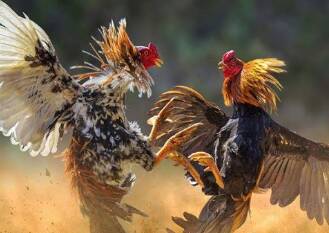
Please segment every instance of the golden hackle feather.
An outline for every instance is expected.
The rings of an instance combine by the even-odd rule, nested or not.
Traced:
[[[84,65],[71,67],[77,69],[86,69],[90,71],[74,75],[80,80],[85,80],[90,79],[84,84],[88,85],[99,84],[105,87],[111,86],[111,89],[118,88],[124,93],[128,89],[132,91],[136,88],[141,96],[145,92],[148,97],[151,96],[152,90],[151,88],[154,83],[153,79],[147,71],[141,61],[139,51],[129,38],[126,28],[126,22],[124,18],[119,22],[119,26],[116,28],[112,20],[108,28],[104,27],[100,27],[101,40],[93,39],[95,43],[90,45],[92,52],[82,51],[86,54],[97,60],[99,64],[95,65],[88,62],[84,62]]]
[[[116,29],[113,22],[110,24],[109,28],[101,27],[101,33],[104,41],[98,43],[102,51],[109,63],[112,62],[119,66],[124,63],[133,63],[132,59],[138,56],[138,51],[131,41],[126,31],[126,22],[124,19],[120,21],[118,29]]]
[[[265,59],[257,59],[243,64],[243,68],[240,75],[233,78],[226,78],[224,81],[222,91],[223,96],[225,105],[229,106],[235,103],[245,103],[264,108],[274,112],[277,108],[277,102],[279,98],[274,89],[282,90],[282,86],[278,80],[272,75],[276,73],[282,73],[286,71],[283,68],[285,65],[284,61],[274,58],[267,58]]]
[[[92,38],[98,47],[91,43],[90,42],[90,46],[93,52],[82,51],[86,54],[89,55],[95,59],[99,62],[99,66],[94,65],[86,61],[83,66],[75,66],[71,68],[79,68],[88,69],[92,72],[82,73],[75,76],[81,79],[93,78],[102,74],[105,70],[110,70],[114,71],[112,75],[115,75],[115,71],[119,68],[134,70],[134,61],[138,56],[138,51],[129,38],[126,29],[126,22],[123,18],[119,23],[118,29],[115,26],[112,20],[108,28],[104,27],[100,27],[100,32],[102,39],[100,40],[95,39],[94,37]],[[104,85],[112,81],[112,77],[111,75],[106,79]]]

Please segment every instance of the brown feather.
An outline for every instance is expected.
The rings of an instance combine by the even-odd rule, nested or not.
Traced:
[[[139,214],[145,216],[143,213],[131,206],[121,203],[122,198],[127,194],[127,190],[120,188],[117,186],[110,185],[100,182],[96,175],[89,169],[80,163],[78,159],[84,148],[85,147],[74,140],[73,139],[70,146],[64,154],[65,164],[65,169],[66,173],[71,179],[71,183],[72,187],[78,194],[83,212],[89,216],[90,220],[90,228],[92,233],[125,233],[117,218],[121,218],[127,221],[131,221],[133,214]]]
[[[154,116],[157,116],[164,106],[174,97],[173,103],[168,108],[167,113],[167,117],[164,124],[163,123],[158,132],[157,139],[159,145],[171,136],[179,131],[196,123],[203,123],[203,126],[199,128],[195,134],[181,149],[183,154],[189,154],[199,150],[204,151],[206,146],[215,138],[216,134],[221,127],[224,126],[228,119],[224,112],[214,104],[209,102],[198,92],[191,88],[183,86],[178,86],[170,90],[161,94],[159,99],[153,106],[149,113],[151,117],[148,121],[149,125],[154,123]],[[196,137],[201,143],[196,143]]]
[[[319,224],[323,224],[324,219],[329,223],[329,216],[326,212],[329,208],[328,186],[329,166],[329,146],[321,143],[317,143],[302,137],[277,124],[273,121],[267,136],[268,140],[267,144],[270,145],[266,153],[264,174],[261,179],[259,184],[260,188],[272,188],[271,203],[274,204],[278,203],[282,207],[291,203],[300,194],[300,206],[302,210],[306,211],[309,218],[315,218]]]

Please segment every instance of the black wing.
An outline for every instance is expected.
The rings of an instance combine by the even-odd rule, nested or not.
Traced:
[[[259,186],[262,188],[272,188],[271,201],[272,204],[279,204],[280,207],[286,206],[293,202],[298,195],[300,195],[300,206],[302,210],[306,211],[309,218],[311,219],[315,218],[319,224],[323,224],[324,218],[329,224],[329,146],[324,144],[314,142],[298,135],[274,122],[272,122],[268,135],[268,152],[265,158],[264,167]]]
[[[191,88],[184,86],[178,86],[160,95],[159,100],[155,103],[153,108],[149,111],[152,118],[149,119],[148,123],[153,124],[152,120],[171,99],[174,98],[173,103],[169,106],[168,115],[165,122],[159,131],[157,142],[159,145],[173,135],[178,132],[196,123],[203,123],[203,126],[199,128],[191,139],[185,143],[181,150],[184,155],[188,155],[194,152],[201,151],[208,151],[208,146],[215,140],[217,131],[225,125],[228,120],[228,118],[220,108],[214,104],[208,101],[199,93]]]

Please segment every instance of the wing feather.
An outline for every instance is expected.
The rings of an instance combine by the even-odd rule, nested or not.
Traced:
[[[22,150],[29,150],[32,156],[40,154],[45,155],[56,152],[58,148],[65,148],[63,138],[73,133],[67,122],[60,119],[66,114],[71,114],[69,110],[77,94],[80,87],[71,77],[61,65],[58,60],[53,46],[46,33],[36,24],[25,15],[25,18],[19,16],[8,6],[4,2],[0,1],[0,104],[1,108],[0,113],[0,130],[5,136],[9,136],[14,144],[19,144]]]
[[[324,144],[314,142],[298,135],[274,122],[273,121],[268,132],[269,147],[266,154],[264,168],[259,185],[262,188],[272,188],[271,201],[272,204],[278,204],[282,207],[286,206],[293,202],[299,194],[300,196],[300,205],[301,209],[307,212],[307,216],[311,219],[315,219],[319,224],[323,224],[325,219],[329,224],[329,183],[328,179],[329,175],[329,146]]]
[[[166,140],[177,132],[196,123],[203,123],[203,126],[199,128],[193,137],[181,148],[181,152],[186,155],[190,154],[197,151],[208,151],[208,146],[215,140],[217,131],[225,125],[228,120],[228,118],[222,110],[214,104],[209,102],[199,93],[193,89],[185,86],[178,86],[160,95],[159,99],[149,113],[151,117],[148,122],[149,124],[153,124],[152,120],[173,97],[174,99],[168,110],[168,115],[164,123],[158,133],[157,144],[161,145]]]

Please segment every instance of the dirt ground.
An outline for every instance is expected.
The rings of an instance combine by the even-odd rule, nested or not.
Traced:
[[[30,158],[25,154],[18,152],[5,152],[1,159],[0,170],[0,233],[88,233],[88,220],[81,215],[75,194],[71,191],[69,183],[63,172],[63,165],[59,159],[49,158]],[[125,201],[148,213],[148,218],[136,217],[131,225],[125,224],[128,232],[137,233],[162,233],[167,226],[177,232],[181,232],[170,220],[170,216],[180,216],[184,210],[197,214],[208,198],[201,193],[200,189],[191,187],[185,180],[181,169],[173,167],[170,162],[166,162],[150,173],[144,172],[137,168],[138,179],[132,191]],[[298,200],[290,206],[283,209],[277,206],[272,206],[269,202],[269,193],[261,195],[254,195],[251,212],[245,225],[236,232],[239,233],[329,233],[328,225],[319,227],[315,221],[308,220],[305,213],[300,210]]]

